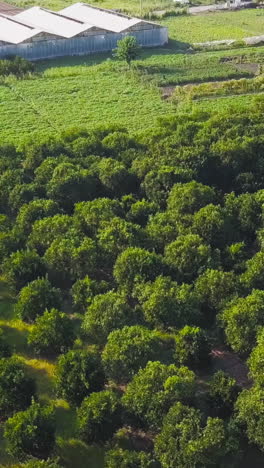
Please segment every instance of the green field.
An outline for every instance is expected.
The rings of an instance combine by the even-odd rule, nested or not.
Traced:
[[[241,10],[243,11],[223,12],[213,13],[201,15],[172,17],[162,21],[163,25],[168,27],[169,29],[170,38],[179,41],[187,43],[202,42],[229,39],[242,39],[245,37],[264,35],[264,10]]]
[[[126,12],[136,15],[140,14],[140,0],[92,0],[87,3],[100,7],[112,9],[113,8],[117,9],[121,9]],[[10,0],[7,2],[24,8],[32,6],[37,5],[47,8],[58,10],[62,9],[66,6],[70,5],[75,2],[69,0]],[[142,12],[145,13],[150,11],[164,9],[168,8],[171,9],[174,5],[173,0],[143,0],[142,7]],[[196,3],[200,3],[199,1]]]
[[[221,59],[228,56],[232,58],[238,54],[238,50],[189,54],[178,53],[172,48],[145,50],[133,71],[129,71],[125,65],[105,55],[91,57],[67,58],[44,62],[38,65],[39,74],[25,80],[7,80],[6,84],[0,86],[0,108],[1,118],[0,137],[2,141],[18,141],[22,138],[33,137],[35,132],[39,135],[56,134],[68,127],[83,125],[89,128],[103,124],[114,123],[126,126],[133,132],[143,128],[151,128],[160,116],[177,111],[170,101],[162,101],[159,86],[219,80],[253,76],[252,72],[238,68],[236,63],[222,63]],[[243,49],[243,54],[249,61],[263,63],[264,48]]]

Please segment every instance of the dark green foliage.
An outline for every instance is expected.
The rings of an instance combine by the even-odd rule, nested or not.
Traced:
[[[32,228],[32,224],[36,221],[44,218],[54,216],[60,210],[57,204],[51,200],[38,199],[40,200],[34,200],[25,205],[22,206],[19,211],[16,222],[17,224],[24,232],[26,234],[30,233]]]
[[[186,284],[179,285],[169,277],[159,276],[153,283],[139,284],[134,294],[138,299],[141,305],[146,321],[155,326],[167,327],[172,326],[181,327],[188,323],[195,323],[199,322],[200,316],[200,312],[199,301],[191,286]]]
[[[105,379],[101,364],[100,357],[95,352],[91,352],[79,350],[73,350],[59,357],[56,372],[56,383],[57,393],[59,397],[64,398],[74,405],[79,405],[86,396],[93,392],[100,390],[103,386]]]
[[[187,325],[181,330],[177,334],[175,340],[175,352],[174,356],[176,361],[179,365],[185,365],[192,368],[206,367],[210,362],[210,347],[208,341],[207,336],[205,331],[198,327],[192,327]]]
[[[132,204],[128,213],[127,214],[127,219],[132,222],[138,224],[142,226],[145,226],[148,220],[150,215],[154,214],[157,210],[157,206],[154,202],[149,202],[143,199]]]
[[[155,443],[155,453],[163,468],[188,467],[193,466],[209,467],[216,462],[223,449],[222,445],[224,441],[225,435],[223,420],[216,418],[208,418],[206,425],[202,428],[201,415],[196,409],[185,406],[180,403],[176,403],[169,411],[165,418],[161,432],[157,437]]]
[[[261,326],[264,326],[264,291],[253,290],[251,294],[244,298],[239,298],[232,301],[224,310],[221,317],[225,328],[226,339],[235,352],[248,353],[253,347],[256,341],[257,334]]]
[[[255,464],[248,456],[248,444],[254,444],[263,450],[263,347],[264,307],[263,228],[264,184],[263,104],[258,100],[251,108],[212,115],[202,110],[162,118],[155,127],[132,134],[120,126],[68,129],[53,137],[38,136],[32,143],[20,141],[18,150],[12,145],[0,145],[0,257],[2,276],[2,294],[0,348],[0,407],[3,420],[28,407],[32,397],[65,399],[73,408],[69,411],[56,404],[56,450],[48,448],[45,429],[39,442],[38,425],[31,414],[26,427],[19,415],[9,431],[9,451],[21,457],[35,456],[30,462],[32,467],[57,468],[57,461],[44,462],[47,457],[59,453],[62,465],[74,465],[74,446],[86,466],[95,452],[90,443],[104,443],[105,463],[110,468],[193,468],[241,466],[246,463],[238,457],[245,452],[247,464]],[[235,359],[234,353],[240,353],[242,367],[247,357],[253,387],[241,392],[233,378],[222,372],[212,373],[221,366],[215,348],[219,344],[219,349],[232,348],[223,358],[227,371]],[[83,441],[73,441],[75,407],[79,405],[78,422]],[[37,369],[34,351],[52,359]],[[42,374],[42,367],[55,364],[55,378]],[[14,316],[8,302],[16,291],[18,295]],[[251,48],[251,59],[258,62],[262,51]],[[28,375],[37,375],[38,396]],[[54,426],[50,427],[49,448],[54,442]],[[230,70],[240,58],[230,54]],[[154,81],[157,74],[154,65],[149,70]],[[19,357],[9,358],[13,348]],[[214,358],[210,367],[210,347]],[[135,75],[146,66],[141,63]],[[53,357],[64,352],[55,363]],[[30,346],[23,349],[26,337]],[[35,406],[36,419],[41,409]],[[124,66],[115,62],[114,69]]]
[[[119,196],[125,193],[130,193],[135,187],[135,177],[132,176],[122,163],[111,158],[102,158],[100,162],[97,167],[99,179],[103,185],[109,192],[115,196],[119,195]],[[104,144],[108,144],[108,147],[110,142],[108,137],[107,142],[105,138]],[[120,150],[120,146],[118,149]]]
[[[205,244],[201,238],[195,234],[191,234],[184,236],[180,236],[173,242],[165,247],[165,259],[167,263],[173,271],[178,281],[186,281],[188,282],[192,281],[201,273],[206,269],[217,265],[217,256],[213,251],[209,245]]]
[[[209,244],[213,247],[220,247],[224,246],[225,240],[225,220],[224,216],[223,209],[218,205],[209,204],[202,208],[193,215],[193,221],[191,229],[193,233],[198,234],[202,238],[204,242]]]
[[[54,171],[51,179],[47,185],[47,193],[48,197],[59,203],[68,211],[71,211],[75,203],[85,200],[90,200],[95,197],[98,185],[98,181],[89,171],[84,169],[82,170],[70,163],[62,163],[57,166]]]
[[[30,62],[23,58],[16,56],[9,59],[6,59],[0,60],[0,75],[3,76],[14,75],[20,78],[29,73],[34,71],[34,65]]]
[[[148,235],[153,245],[158,252],[162,253],[164,249],[165,245],[175,240],[178,234],[178,230],[175,222],[171,218],[170,214],[167,212],[159,212],[154,215],[150,216],[146,229]]]
[[[97,251],[95,242],[87,236],[83,239],[78,236],[66,238],[59,238],[53,241],[51,245],[47,250],[44,257],[50,277],[52,278],[55,283],[64,287],[69,283],[77,279],[85,276],[85,274],[91,275],[95,272],[97,257]]]
[[[89,278],[87,275],[85,278],[76,281],[73,285],[71,290],[71,294],[73,303],[75,310],[79,313],[84,313],[89,305],[92,303],[93,299],[97,294],[102,293],[107,289],[107,283],[103,281],[102,282],[98,282]]]
[[[214,190],[208,186],[199,183],[195,181],[184,184],[175,184],[170,193],[168,199],[168,208],[175,216],[182,215],[186,215],[193,214],[200,209],[205,206],[216,201],[216,195]]]
[[[132,451],[120,449],[113,449],[106,452],[105,467],[108,468],[117,468],[115,467],[124,468],[155,468],[156,465],[152,458],[148,453]]]
[[[118,216],[121,212],[121,206],[119,200],[112,200],[108,198],[98,198],[98,199],[88,202],[77,203],[75,206],[75,210],[74,214],[75,218],[84,231],[90,234],[95,234],[103,221],[111,221],[113,217]]]
[[[117,42],[117,48],[115,54],[116,57],[120,60],[125,60],[130,67],[131,63],[131,62],[137,58],[139,54],[139,46],[135,37],[131,36],[127,36]]]
[[[28,245],[32,248],[36,249],[39,253],[43,255],[48,247],[49,248],[53,241],[59,238],[67,237],[69,232],[73,229],[74,225],[71,217],[67,215],[56,215],[52,217],[45,217],[45,218],[35,222],[32,227],[32,231],[29,237]]]
[[[106,345],[102,354],[102,359],[105,371],[108,377],[113,380],[119,382],[128,382],[138,370],[146,365],[149,360],[155,359],[160,351],[162,346],[158,337],[153,331],[151,331],[144,327],[138,325],[136,326],[126,326],[120,330],[115,330],[109,334]]]
[[[235,407],[237,414],[237,419],[244,429],[249,441],[250,442],[256,444],[263,452],[264,446],[264,392],[263,387],[255,386],[250,389],[242,391],[237,400]]]
[[[126,325],[131,325],[136,322],[136,315],[132,308],[127,303],[126,297],[111,291],[101,295],[95,296],[92,302],[89,306],[85,315],[83,323],[83,329],[91,338],[100,341],[105,341],[111,331],[122,328]]]
[[[82,440],[88,443],[95,442],[100,442],[107,441],[114,433],[121,423],[120,415],[121,416],[120,400],[115,392],[107,390],[101,392],[93,393],[83,401],[77,413],[77,419],[79,434]]]
[[[122,401],[127,410],[139,418],[139,419],[146,427],[150,427],[156,429],[160,427],[163,418],[172,404],[178,401],[189,403],[194,394],[195,380],[195,374],[186,367],[177,368],[174,364],[167,366],[158,362],[148,362],[147,366],[139,371],[133,378],[133,380],[129,383]]]
[[[33,459],[21,465],[18,465],[22,468],[61,468],[61,466],[57,460],[55,460],[48,458],[50,459],[45,460],[41,460]]]
[[[239,388],[236,383],[235,379],[230,377],[229,375],[222,371],[219,371],[213,375],[213,377],[209,383],[209,402],[212,412],[214,416],[218,416],[224,418],[230,416],[233,410],[233,407],[239,393]]]
[[[121,218],[116,217],[111,219],[111,221],[102,221],[100,229],[99,227],[97,237],[100,250],[101,265],[112,267],[118,255],[127,248],[133,246],[139,246],[143,244],[146,237],[140,226],[131,222],[126,221]]]
[[[255,254],[251,259],[246,262],[246,271],[241,276],[241,281],[244,286],[249,290],[253,288],[262,289],[264,288],[264,252],[260,251]]]
[[[56,308],[60,308],[62,301],[62,294],[60,290],[56,288],[52,287],[51,283],[46,279],[36,279],[23,288],[20,292],[18,297],[18,301],[15,307],[16,312],[20,316],[22,320],[29,322],[33,322],[36,318],[44,313],[45,309]]]
[[[0,329],[0,358],[4,358],[12,356],[11,355],[11,349],[9,345],[2,329]]]
[[[118,257],[114,267],[114,276],[119,286],[128,292],[131,292],[136,281],[143,281],[154,280],[157,275],[162,274],[163,266],[161,257],[156,254],[140,248],[128,248]]]
[[[45,276],[46,270],[45,265],[43,261],[35,251],[31,250],[25,251],[19,251],[12,253],[10,257],[6,259],[3,265],[3,269],[4,273],[9,280],[15,285],[18,290],[20,289],[28,283],[40,277]]]
[[[33,347],[34,351],[37,353],[43,353],[47,355],[52,355],[67,352],[72,346],[75,338],[74,325],[72,320],[65,314],[55,309],[51,309],[51,311],[46,310],[43,315],[37,318],[35,324],[28,337],[28,344]]]
[[[248,360],[248,367],[249,365],[250,374],[253,379],[255,383],[263,387],[264,383],[264,362],[263,358],[264,354],[264,330],[262,327],[259,334],[257,338],[257,344],[253,349]]]
[[[238,282],[236,276],[231,272],[225,272],[218,270],[208,269],[198,277],[195,283],[195,291],[199,298],[203,306],[206,310],[211,311],[215,313],[220,310],[237,292],[237,284]]]
[[[12,455],[20,459],[23,459],[28,456],[32,456],[37,458],[44,459],[48,457],[52,451],[55,443],[55,428],[54,411],[52,407],[43,407],[38,403],[32,401],[31,405],[27,410],[16,413],[13,417],[9,418],[5,425],[4,436],[7,443],[7,451]]]
[[[35,199],[43,198],[45,195],[43,188],[38,186],[39,185],[32,183],[28,184],[19,184],[15,185],[11,192],[10,192],[8,204],[10,209],[13,214],[17,214],[23,205],[33,201]]]
[[[17,357],[12,357],[10,358],[4,358],[0,359],[0,410],[3,418],[10,416],[17,411],[23,410],[30,405],[32,397],[34,397],[36,393],[36,388],[34,380],[28,376],[25,365]]]
[[[165,203],[170,190],[176,182],[189,182],[193,177],[193,171],[187,169],[181,168],[176,168],[172,166],[163,166],[155,170],[150,170],[147,174],[142,184],[147,196],[149,200],[152,200],[159,204],[161,207],[165,206]]]

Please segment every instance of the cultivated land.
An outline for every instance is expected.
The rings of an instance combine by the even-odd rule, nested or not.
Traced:
[[[158,117],[176,112],[175,106],[169,101],[162,100],[162,87],[246,77],[251,79],[263,63],[264,47],[207,52],[185,53],[172,42],[167,48],[144,51],[133,70],[129,71],[125,65],[112,59],[111,56],[75,57],[48,61],[37,65],[39,74],[24,80],[7,79],[0,88],[0,106],[1,120],[0,137],[2,141],[20,141],[24,138],[32,137],[36,133],[44,135],[48,133],[56,134],[68,127],[81,125],[92,128],[101,124],[114,123],[128,126],[132,132],[155,125]],[[209,101],[208,106],[212,107],[213,103]]]
[[[105,0],[101,1],[91,0],[89,3],[99,7],[113,9],[121,9],[130,13],[136,14],[140,14],[139,0]],[[8,3],[14,4],[21,7],[26,8],[31,6],[38,5],[42,6],[46,8],[55,9],[59,10],[73,3],[71,0],[38,0],[40,1],[32,0],[10,0]],[[157,10],[162,10],[167,8],[171,8],[174,6],[174,2],[171,0],[143,0],[143,12],[147,12]]]
[[[169,28],[171,38],[175,40],[189,43],[200,42],[229,39],[242,39],[245,37],[264,35],[264,10],[257,10],[247,10],[228,12],[220,12],[194,16],[183,16],[175,18],[168,18],[162,21],[163,24]]]

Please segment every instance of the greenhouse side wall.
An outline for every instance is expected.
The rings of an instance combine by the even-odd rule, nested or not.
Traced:
[[[127,36],[135,36],[139,44],[144,47],[155,47],[165,45],[168,41],[168,32],[167,28],[154,28],[137,31],[122,33],[118,34],[114,33],[110,33],[102,35],[97,35],[85,37],[79,37],[68,39],[60,39],[26,43],[15,45],[6,45],[0,46],[0,57],[13,56],[17,55],[30,60],[36,60],[55,57],[78,55],[87,55],[95,53],[105,52],[113,50],[117,45],[117,41]]]

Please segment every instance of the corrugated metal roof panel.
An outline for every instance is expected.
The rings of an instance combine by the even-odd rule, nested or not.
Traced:
[[[84,24],[84,22],[77,20],[73,18],[68,18],[59,13],[54,12],[40,7],[33,7],[17,15],[14,17],[24,23],[39,29],[46,32],[62,37],[66,38],[70,38],[75,36],[93,27],[88,24]]]
[[[26,25],[22,24],[14,19],[14,17],[10,18],[0,14],[0,41],[6,42],[12,44],[18,44],[37,35],[42,32],[38,29],[36,29]]]
[[[113,12],[114,11],[100,9],[89,5],[84,3],[77,3],[60,11],[60,13],[67,16],[84,22],[97,27],[103,29],[114,32],[121,32],[133,26],[142,22],[142,19],[133,18]]]

